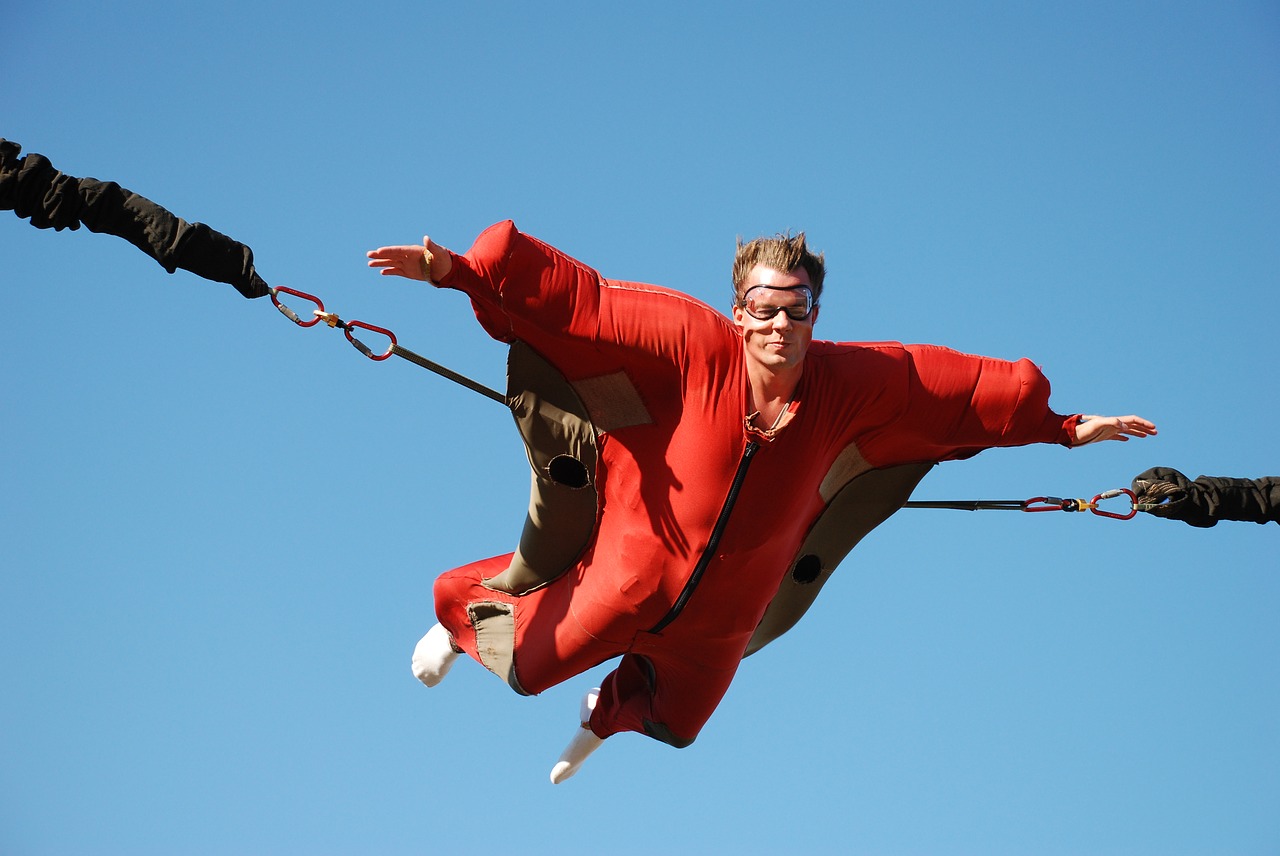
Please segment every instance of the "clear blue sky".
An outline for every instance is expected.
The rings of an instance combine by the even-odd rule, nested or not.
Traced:
[[[123,241],[86,232],[41,232],[0,211],[0,281],[5,299],[0,434],[0,853],[9,854],[416,854],[491,849],[537,853],[1276,854],[1280,844],[1280,529],[1243,523],[1202,530],[1145,516],[1124,523],[1077,515],[903,511],[860,545],[798,629],[749,662],[696,745],[682,752],[634,735],[612,739],[575,780],[554,788],[546,780],[594,674],[527,700],[469,661],[431,692],[409,674],[409,650],[431,623],[430,584],[440,570],[511,549],[522,521],[529,480],[516,433],[501,408],[401,361],[365,361],[332,330],[294,328],[269,306],[183,272],[170,276]],[[830,263],[820,337],[934,343],[1043,365],[1060,412],[1140,413],[1159,423],[1158,439],[1071,451],[1051,446],[992,452],[936,470],[916,498],[1091,496],[1158,464],[1196,475],[1277,475],[1275,331],[1280,305],[1280,7],[1275,2],[891,3],[82,3],[4,1],[0,40],[0,133],[73,174],[111,179],[251,245],[268,282],[316,292],[338,313],[393,329],[404,345],[496,386],[503,383],[505,349],[483,336],[461,296],[379,278],[365,268],[366,249],[432,237],[461,250],[489,223],[506,218],[617,278],[659,282],[724,306],[735,237],[803,228]]]

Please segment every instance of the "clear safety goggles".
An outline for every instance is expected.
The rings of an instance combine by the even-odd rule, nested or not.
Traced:
[[[802,321],[809,318],[815,306],[810,288],[804,285],[781,288],[764,285],[748,288],[740,302],[740,306],[752,317],[763,321],[771,319],[780,312],[785,312],[788,317],[795,321]]]

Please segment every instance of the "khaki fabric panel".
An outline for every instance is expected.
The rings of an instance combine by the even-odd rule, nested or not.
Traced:
[[[515,672],[514,653],[515,629],[514,607],[509,604],[494,602],[472,603],[468,608],[469,617],[476,634],[477,650],[482,665],[507,682],[510,687],[521,695],[530,695],[520,685]]]
[[[863,537],[903,506],[916,486],[932,467],[933,463],[918,463],[868,471],[856,476],[839,490],[811,529],[789,571],[751,639],[744,656],[754,653],[793,627],[805,613],[835,569]],[[833,469],[860,457],[853,454],[839,457]]]
[[[819,487],[819,493],[824,502],[830,503],[835,495],[855,478],[872,468],[862,455],[856,444],[851,443],[837,457]]]
[[[574,382],[574,387],[585,403],[592,421],[600,432],[605,433],[637,425],[652,424],[652,418],[644,404],[638,391],[625,372],[618,372],[584,379]]]
[[[595,532],[599,498],[594,481],[598,458],[596,432],[583,402],[561,373],[526,344],[518,341],[511,346],[508,362],[508,396],[512,412],[523,440],[532,472],[529,508],[518,547],[507,570],[484,582],[491,588],[518,595],[543,586],[562,575],[580,556]]]

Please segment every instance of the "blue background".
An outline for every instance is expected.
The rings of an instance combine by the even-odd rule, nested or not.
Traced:
[[[409,675],[409,650],[431,623],[430,582],[440,570],[511,549],[522,521],[529,481],[517,435],[502,408],[401,361],[366,361],[330,330],[294,328],[269,306],[183,272],[170,276],[125,242],[87,232],[42,232],[0,215],[0,287],[4,296],[0,400],[0,852],[7,854],[389,854],[469,852],[1020,854],[1260,854],[1280,851],[1280,534],[1274,525],[1226,524],[1205,531],[1143,515],[1124,523],[1086,515],[902,511],[859,546],[800,627],[748,663],[697,744],[683,752],[628,734],[609,741],[573,781],[553,788],[546,775],[574,727],[578,698],[600,672],[526,700],[468,661],[430,692]],[[0,35],[0,133],[72,174],[113,180],[252,246],[265,279],[322,295],[330,310],[394,330],[403,345],[496,387],[503,384],[504,348],[483,336],[462,296],[373,274],[365,250],[431,237],[462,251],[487,224],[505,218],[615,277],[661,283],[726,307],[734,238],[802,228],[830,265],[819,337],[926,342],[1043,365],[1060,412],[1139,413],[1160,425],[1158,438],[1069,451],[1049,446],[994,452],[937,469],[916,499],[1092,496],[1158,464],[1196,475],[1276,476],[1275,334],[1280,298],[1280,9],[1275,2],[525,3],[5,3]]]

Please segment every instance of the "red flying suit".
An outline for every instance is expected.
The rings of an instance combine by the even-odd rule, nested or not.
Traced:
[[[523,342],[554,366],[587,401],[599,450],[592,479],[599,496],[593,535],[574,563],[560,576],[526,593],[505,592],[485,583],[507,568],[511,553],[442,573],[434,588],[437,615],[460,649],[492,669],[496,649],[507,647],[507,678],[518,691],[535,694],[616,656],[623,659],[604,681],[589,726],[598,737],[634,730],[679,747],[691,743],[723,697],[756,628],[809,530],[829,500],[831,479],[898,464],[960,459],[992,447],[1044,442],[1071,445],[1078,416],[1064,417],[1048,408],[1049,382],[1031,362],[987,359],[932,346],[812,341],[794,400],[778,427],[760,432],[748,419],[749,390],[741,338],[729,318],[687,295],[653,285],[611,280],[504,221],[485,230],[465,256],[452,254],[452,271],[438,284],[467,293],[485,330],[500,341]],[[495,632],[477,632],[495,614],[506,620]],[[604,404],[591,398],[603,386],[612,391]]]

